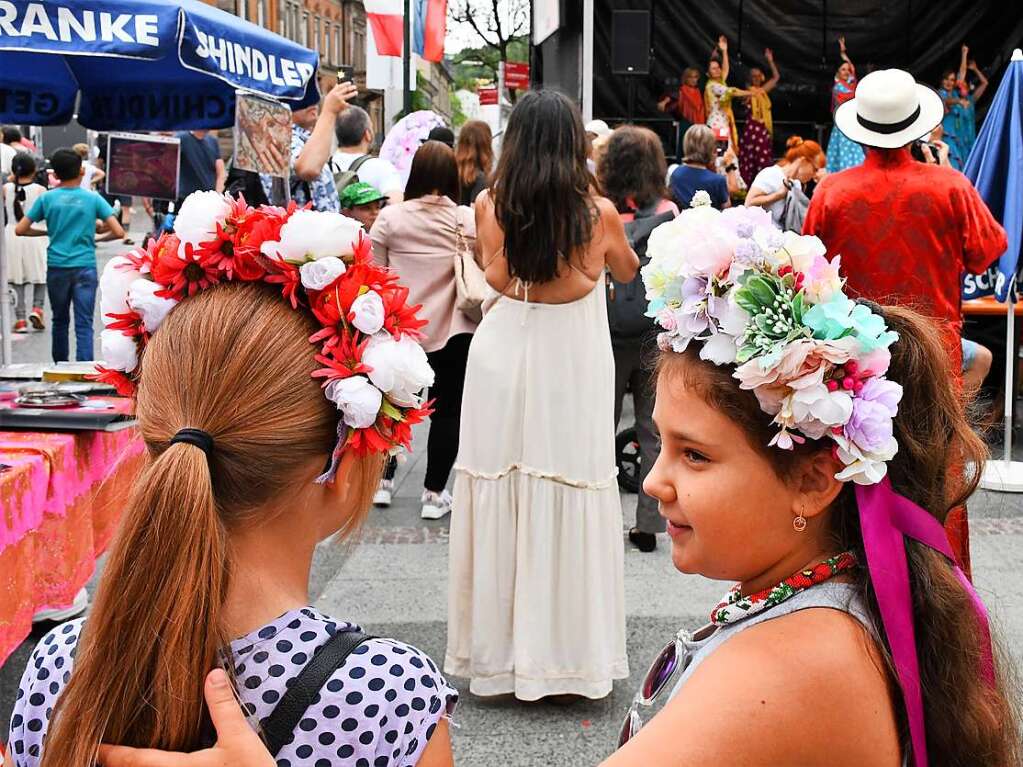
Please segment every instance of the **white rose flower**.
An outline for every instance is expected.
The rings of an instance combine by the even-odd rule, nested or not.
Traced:
[[[162,289],[160,285],[150,280],[142,278],[134,281],[128,289],[127,301],[130,308],[139,314],[142,318],[145,329],[151,333],[155,332],[160,326],[168,314],[177,304],[176,300],[156,296],[155,292]]]
[[[124,256],[116,255],[105,266],[99,282],[101,312],[105,323],[107,314],[114,313],[126,313],[130,308],[127,301],[127,296],[130,285],[141,277],[140,273],[136,270],[130,260]]]
[[[383,301],[379,294],[371,290],[355,299],[352,304],[351,310],[354,315],[352,323],[359,331],[366,335],[373,335],[382,329],[385,317],[385,309]]]
[[[301,265],[300,272],[302,285],[308,290],[320,291],[326,288],[346,271],[346,266],[341,259],[333,256],[329,256]]]
[[[279,256],[289,263],[299,264],[327,257],[338,257],[352,254],[362,226],[357,220],[333,212],[301,210],[294,213],[280,231],[280,240],[262,243],[261,252],[270,257]]]
[[[215,238],[217,230],[217,224],[225,221],[230,211],[231,204],[223,194],[213,191],[202,191],[190,194],[183,202],[174,219],[175,233],[181,242],[179,249],[183,254],[185,244],[197,245]]]
[[[693,196],[690,203],[690,208],[695,208],[703,206],[710,206],[712,203],[709,193],[704,190],[697,190]]]
[[[105,367],[114,370],[130,373],[138,366],[138,351],[136,342],[119,331],[106,329],[102,331],[100,340],[102,355]]]
[[[382,393],[363,376],[353,376],[348,378],[331,381],[324,390],[327,398],[333,402],[342,413],[345,424],[356,429],[368,428],[375,423],[382,403]]]
[[[362,361],[373,370],[369,374],[370,379],[388,398],[393,403],[402,407],[413,407],[421,404],[418,395],[423,389],[433,385],[434,373],[421,346],[414,339],[403,335],[400,341],[395,341],[389,334],[381,333],[372,338],[364,351]]]

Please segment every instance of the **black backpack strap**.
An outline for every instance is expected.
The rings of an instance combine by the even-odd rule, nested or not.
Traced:
[[[274,758],[289,740],[294,730],[310,705],[333,674],[359,645],[374,637],[355,631],[338,631],[315,654],[287,689],[273,711],[260,723],[267,747]]]
[[[356,174],[363,164],[364,164],[369,160],[373,158],[373,154],[364,154],[356,159],[349,168],[348,171]]]

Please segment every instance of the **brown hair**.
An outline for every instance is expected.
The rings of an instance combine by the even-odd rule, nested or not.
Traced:
[[[797,135],[789,137],[786,143],[787,150],[778,164],[787,164],[799,159],[804,159],[810,162],[817,168],[823,167],[826,163],[826,157],[820,145],[812,140],[805,140]]]
[[[494,156],[492,145],[492,132],[490,126],[486,122],[478,120],[470,120],[464,124],[460,130],[455,151],[455,156],[458,167],[460,181],[463,188],[472,187],[478,173],[482,172],[486,178],[491,172]]]
[[[443,142],[431,140],[422,144],[414,155],[404,193],[404,200],[413,200],[436,192],[447,197],[457,204],[460,199],[460,187],[458,169],[453,150]]]
[[[704,165],[708,165],[714,162],[716,155],[716,139],[713,131],[705,123],[691,125],[683,136],[683,162]]]
[[[171,312],[144,352],[136,406],[140,431],[148,452],[148,463],[133,487],[90,615],[77,648],[74,671],[56,706],[42,759],[43,767],[93,767],[100,742],[186,751],[198,747],[206,710],[202,692],[206,672],[223,662],[219,655],[230,640],[221,619],[232,568],[229,543],[232,530],[259,518],[261,506],[286,494],[296,481],[305,481],[311,459],[326,459],[336,440],[337,413],[310,375],[317,366],[308,338],[318,327],[310,316],[293,310],[266,285],[232,283],[218,286],[188,299]],[[381,470],[379,459],[359,459],[352,467],[353,511],[343,529],[350,532],[363,518]],[[215,439],[210,459],[195,445],[169,442],[184,427],[203,429]]]
[[[618,127],[611,133],[597,165],[597,179],[604,194],[623,212],[628,210],[630,204],[643,208],[666,196],[665,179],[667,171],[666,161],[660,139],[650,129],[629,125]]]
[[[1020,760],[1018,689],[1008,661],[996,646],[996,684],[991,688],[981,675],[981,632],[968,595],[945,557],[920,543],[906,539],[930,764],[934,767],[1015,767]],[[987,452],[984,443],[971,427],[937,330],[926,318],[904,307],[883,307],[886,324],[901,337],[893,347],[889,378],[902,384],[905,391],[893,426],[900,450],[887,466],[893,488],[943,522],[948,512],[963,503],[977,487]],[[695,391],[743,429],[750,445],[768,460],[779,477],[786,478],[809,453],[830,448],[827,441],[809,441],[791,452],[767,446],[776,429],[761,409],[753,392],[740,390],[729,366],[718,366],[700,359],[697,345],[691,345],[683,355],[663,351],[658,364],[660,372],[678,376],[682,385]],[[866,562],[853,485],[847,483],[829,511],[829,528],[838,550],[851,549]],[[908,725],[886,637],[878,642],[895,705],[904,751],[909,752]],[[883,625],[867,567],[855,569],[856,584],[876,627]],[[968,464],[975,466],[967,475],[962,469]]]

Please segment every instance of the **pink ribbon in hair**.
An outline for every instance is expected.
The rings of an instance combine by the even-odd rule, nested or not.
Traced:
[[[928,767],[925,726],[906,552],[902,536],[907,536],[941,553],[950,560],[958,578],[970,596],[984,640],[982,664],[982,672],[989,684],[994,684],[994,669],[987,610],[972,585],[956,562],[944,529],[937,519],[907,498],[898,494],[892,489],[889,479],[885,478],[881,483],[869,486],[857,486],[855,490],[868,568],[906,707],[915,767]]]

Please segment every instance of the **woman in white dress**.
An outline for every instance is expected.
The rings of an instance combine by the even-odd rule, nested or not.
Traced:
[[[48,237],[18,237],[14,231],[16,224],[30,209],[35,202],[47,189],[35,182],[36,164],[34,157],[26,152],[20,152],[12,160],[11,170],[14,180],[3,185],[3,203],[5,207],[5,256],[7,260],[9,284],[15,287],[16,293],[14,332],[27,332],[29,320],[37,331],[45,328],[43,310],[46,293],[46,256],[48,244]],[[38,224],[41,229],[46,224]]]
[[[521,98],[509,120],[492,189],[475,204],[480,259],[493,294],[470,347],[464,392],[451,524],[447,673],[470,678],[470,692],[479,695],[513,694],[524,701],[562,693],[600,699],[611,692],[613,680],[628,676],[625,636],[622,515],[615,475],[614,442],[614,365],[604,295],[604,269],[627,283],[639,268],[613,204],[596,194],[586,164],[586,139],[579,112],[565,96],[544,90]]]

